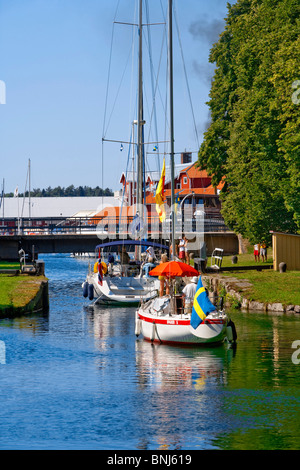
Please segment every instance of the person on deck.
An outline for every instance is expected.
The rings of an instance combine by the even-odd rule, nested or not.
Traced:
[[[161,298],[164,294],[164,288],[166,292],[166,295],[169,295],[169,283],[166,277],[164,276],[158,276],[158,278],[160,282],[160,289],[159,294]],[[161,256],[161,260],[160,264],[162,264],[168,262],[168,258],[166,254],[164,254]]]
[[[196,292],[198,279],[195,275],[195,277],[193,277],[190,283],[186,284],[182,291],[183,296],[184,300],[184,309],[185,313],[191,313],[192,311],[193,303]]]
[[[155,256],[154,250],[152,246],[151,246],[147,248],[146,253],[146,258],[145,262],[142,267],[145,271],[145,277],[149,278],[149,272],[150,268],[154,268],[155,266],[154,262]]]
[[[120,260],[121,264],[122,276],[127,276],[129,262],[130,260],[130,258],[126,250],[125,246],[123,246],[120,255]]]
[[[108,256],[108,272],[109,276],[112,276],[113,274],[113,267],[115,259],[114,260],[114,256],[111,252]]]

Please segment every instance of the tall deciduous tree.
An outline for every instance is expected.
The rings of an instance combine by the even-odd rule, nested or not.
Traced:
[[[215,176],[212,182],[216,184],[224,178],[225,184],[221,194],[223,215],[227,224],[253,242],[270,238],[269,230],[300,232],[300,179],[300,100],[297,94],[298,79],[300,80],[300,46],[299,42],[300,22],[300,6],[298,0],[238,0],[234,6],[228,5],[228,13],[225,29],[211,51],[210,61],[216,63],[216,70],[210,94],[209,106],[212,120],[199,151],[199,165]]]

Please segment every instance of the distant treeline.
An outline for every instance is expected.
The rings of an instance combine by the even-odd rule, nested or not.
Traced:
[[[76,188],[72,185],[65,188],[58,186],[54,188],[49,187],[45,189],[36,188],[30,191],[30,196],[33,197],[89,197],[110,196],[114,195],[111,189],[107,188],[103,189],[98,186],[93,188],[86,186],[80,186]],[[8,197],[13,197],[15,193],[6,193],[5,196]],[[24,197],[24,193],[19,192],[18,195],[20,197]],[[25,197],[29,197],[29,193],[27,190],[25,193]]]

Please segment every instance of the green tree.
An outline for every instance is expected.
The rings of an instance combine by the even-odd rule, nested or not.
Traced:
[[[288,231],[294,232],[300,229],[300,214],[299,189],[300,152],[299,139],[299,109],[292,101],[292,85],[296,79],[300,79],[299,42],[300,8],[298,0],[238,0],[234,6],[228,5],[228,13],[225,30],[211,50],[210,61],[216,62],[216,70],[210,94],[209,108],[211,112],[212,122],[204,137],[199,153],[198,161],[201,168],[206,168],[209,173],[214,175],[213,183],[216,184],[224,178],[225,184],[221,194],[222,204],[222,213],[227,224],[235,230],[252,241],[270,239],[269,230]]]
[[[42,190],[39,188],[31,190],[31,196],[34,197],[83,197],[107,196],[113,196],[113,193],[111,189],[107,188],[104,190],[98,186],[93,188],[86,186],[80,186],[76,189],[73,184],[66,188],[59,186],[52,188],[50,186],[47,188]],[[12,197],[15,195],[12,193],[6,193],[5,196],[8,197]],[[27,190],[24,196],[28,197],[29,193]],[[23,193],[19,193],[19,197],[23,197]]]

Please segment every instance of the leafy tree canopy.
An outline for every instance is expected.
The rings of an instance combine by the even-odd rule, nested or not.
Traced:
[[[211,113],[211,124],[206,133],[198,155],[199,166],[213,175],[213,183],[217,184],[222,180],[226,181],[221,194],[223,215],[226,223],[234,230],[253,242],[270,239],[270,230],[279,231],[300,232],[300,29],[300,5],[298,0],[238,0],[234,6],[228,5],[228,12],[225,29],[211,51],[209,60],[217,65],[208,103]]]

